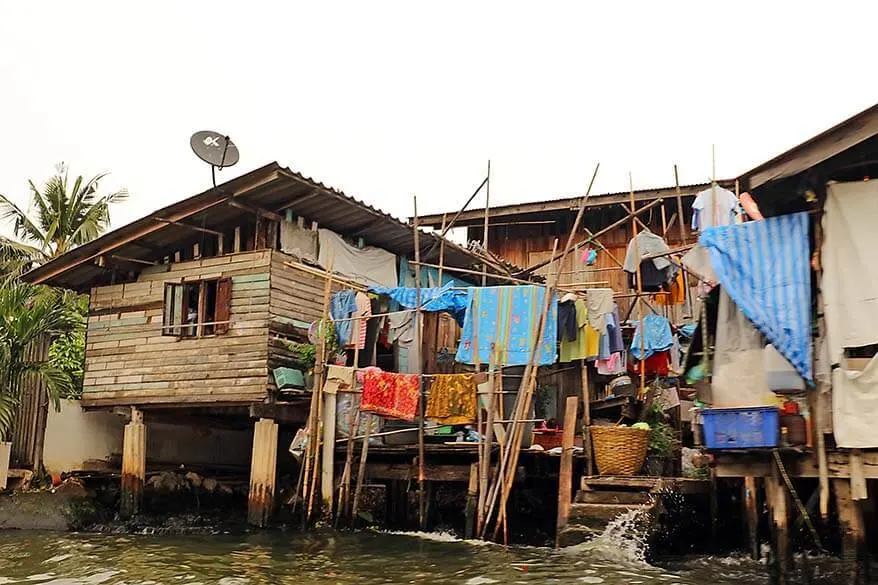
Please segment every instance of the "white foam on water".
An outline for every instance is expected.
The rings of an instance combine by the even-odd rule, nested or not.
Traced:
[[[596,576],[583,576],[578,579],[579,582],[590,584],[596,584],[603,583],[604,579],[600,577]]]
[[[54,563],[62,561],[72,557],[73,556],[72,552],[67,554],[63,554],[57,555],[45,560],[42,564]]]
[[[491,542],[475,539],[468,540],[459,538],[455,534],[447,532],[434,532],[412,531],[387,531],[380,533],[392,535],[412,537],[435,542],[452,543],[459,543],[468,544],[474,546],[484,546],[491,545]]]
[[[55,578],[56,575],[53,573],[46,573],[42,574],[37,574],[26,577],[27,580],[36,582],[39,581],[47,581]]]
[[[601,534],[587,542],[562,549],[563,553],[579,555],[585,553],[596,556],[602,560],[629,566],[649,566],[645,559],[648,546],[647,542],[648,532],[644,525],[647,518],[646,513],[643,509],[637,508],[623,513],[609,523]],[[618,568],[615,566],[607,566],[594,563],[589,566],[597,568]]]
[[[490,585],[498,582],[497,580],[486,577],[477,576],[470,579],[465,582],[465,585]]]

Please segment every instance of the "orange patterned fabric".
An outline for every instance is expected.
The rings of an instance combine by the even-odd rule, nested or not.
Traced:
[[[370,370],[365,373],[363,391],[361,403],[361,410],[388,417],[411,421],[416,418],[420,388],[419,376],[412,374],[402,374],[377,370]]]
[[[442,424],[464,424],[474,422],[476,418],[476,387],[474,374],[449,374],[447,375],[434,375],[427,403],[425,417]]]

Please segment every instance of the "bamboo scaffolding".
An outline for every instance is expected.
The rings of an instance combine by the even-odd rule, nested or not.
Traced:
[[[308,423],[309,441],[307,446],[304,473],[303,498],[303,527],[307,526],[311,516],[316,485],[316,481],[319,452],[319,431],[320,409],[324,377],[324,370],[326,347],[326,337],[329,319],[329,310],[333,277],[332,270],[334,259],[330,258],[328,265],[323,275],[325,279],[324,288],[322,318],[319,329],[320,334],[315,365],[315,387],[312,392]]]
[[[525,371],[525,376],[520,387],[512,427],[507,445],[507,459],[512,461],[506,465],[505,477],[502,473],[500,479],[502,483],[501,498],[498,514],[498,520],[495,527],[494,538],[496,540],[502,525],[506,536],[507,508],[508,500],[514,480],[525,426],[520,421],[526,418],[532,403],[533,394],[536,383],[536,374],[538,367],[537,358],[543,335],[553,293],[553,285],[558,277],[553,273],[549,276],[549,283],[545,291],[542,311],[538,324],[535,341],[532,347],[530,359]],[[562,253],[560,262],[554,266],[559,266],[567,255]],[[557,238],[553,245],[553,256],[557,249]],[[572,238],[568,238],[567,252],[569,252]],[[575,222],[571,234],[575,233],[578,226]],[[581,211],[585,208],[586,196],[581,205]],[[504,541],[508,543],[508,536]],[[582,218],[580,213],[577,217]]]
[[[637,224],[632,214],[632,233],[635,244],[637,262],[636,267],[637,289],[637,300],[639,312],[640,346],[640,359],[641,363],[640,374],[640,383],[639,396],[642,400],[645,394],[645,373],[644,369],[645,355],[645,333],[643,325],[644,321],[643,306],[644,301],[642,297],[643,293],[642,287],[641,260],[640,246],[637,240],[638,235],[637,228]],[[633,186],[633,177],[629,171],[629,185],[630,201],[632,212],[636,209]]]

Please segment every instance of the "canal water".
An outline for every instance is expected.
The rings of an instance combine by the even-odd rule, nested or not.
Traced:
[[[590,584],[693,585],[768,584],[766,566],[742,557],[698,557],[670,559],[658,566],[647,564],[641,540],[622,522],[611,525],[604,534],[589,543],[556,551],[535,547],[506,547],[480,542],[464,542],[445,534],[394,533],[299,533],[265,532],[240,535],[170,536],[0,531],[0,585],[16,583],[39,585],[162,585],[355,584],[431,584],[476,585],[555,583]],[[844,584],[833,561],[810,562],[815,574],[811,584]]]

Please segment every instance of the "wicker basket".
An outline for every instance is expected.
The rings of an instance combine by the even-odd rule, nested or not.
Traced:
[[[614,426],[610,427],[591,426],[591,433],[595,459],[599,475],[608,475],[629,476],[636,475],[641,469],[646,459],[650,430]]]

